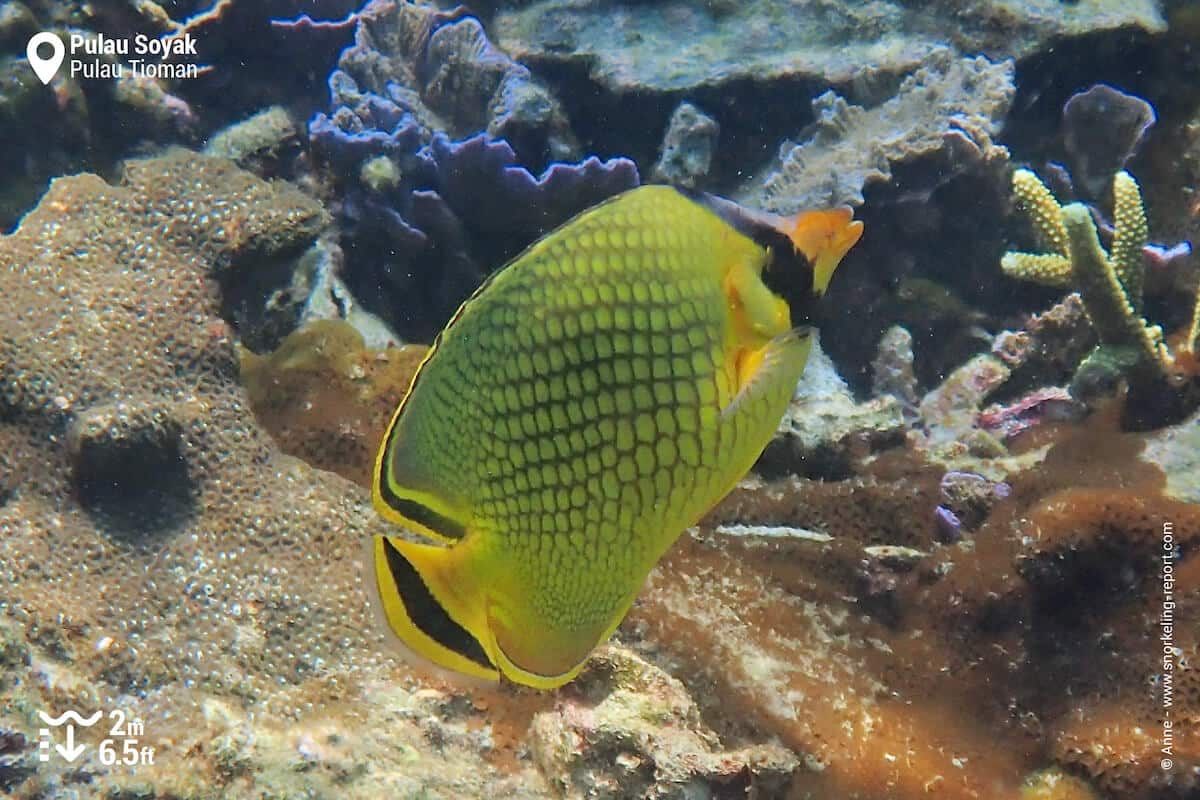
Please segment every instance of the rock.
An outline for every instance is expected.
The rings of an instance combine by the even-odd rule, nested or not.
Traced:
[[[719,134],[719,124],[690,103],[685,102],[680,104],[672,115],[661,147],[659,159],[653,169],[651,176],[654,180],[695,189],[708,175]]]
[[[556,709],[535,715],[531,728],[531,748],[542,770],[564,795],[598,798],[643,798],[647,800],[689,800],[727,796],[772,797],[784,792],[800,762],[795,755],[778,745],[764,744],[732,749],[722,747],[719,737],[705,725],[697,706],[682,683],[628,651],[612,645],[595,656],[575,687],[567,691]]]
[[[240,166],[261,175],[276,175],[280,173],[282,165],[300,150],[299,130],[285,109],[279,106],[272,106],[219,131],[211,137],[204,150],[207,154],[232,160]]]
[[[914,355],[912,347],[913,337],[904,327],[897,325],[888,329],[880,340],[875,358],[872,362],[872,391],[877,396],[890,395],[896,398],[910,414],[914,413],[918,402],[916,378],[913,369]]]
[[[1124,27],[1162,33],[1167,24],[1153,0],[1103,0],[1066,7],[1056,0],[1025,0],[1017,11],[1005,0],[973,0],[955,5],[954,25],[946,25],[944,6],[906,3],[901,0],[829,2],[821,0],[749,0],[739,3],[693,3],[682,0],[614,6],[593,0],[539,0],[497,13],[493,29],[500,45],[517,59],[537,67],[556,65],[579,67],[609,92],[689,92],[744,80],[758,82],[786,79],[820,85],[863,83],[909,72],[932,50],[948,41],[962,53],[987,53],[997,59],[1026,57],[1060,40]]]
[[[879,397],[861,403],[857,402],[829,359],[821,350],[819,344],[815,343],[792,402],[782,420],[774,438],[768,445],[755,468],[757,472],[770,476],[788,473],[812,477],[842,478],[851,472],[851,465],[868,457],[874,452],[903,441],[906,426],[899,401],[891,396]]]
[[[925,57],[922,65],[903,81],[894,97],[870,109],[849,103],[831,90],[812,101],[816,122],[799,144],[786,143],[763,181],[751,180],[736,195],[740,201],[778,213],[791,214],[803,209],[862,204],[867,185],[891,181],[894,166],[921,161],[929,163],[923,180],[926,189],[948,181],[950,174],[1007,162],[1007,151],[992,142],[1015,95],[1013,62],[993,62],[983,57],[959,58],[944,47]],[[917,191],[917,176],[907,175],[907,191]]]
[[[1132,158],[1157,120],[1155,109],[1142,98],[1126,93],[1106,84],[1096,84],[1085,91],[1074,94],[1063,107],[1062,137],[1071,168],[1070,176],[1075,187],[1086,200],[1097,201],[1104,197],[1114,175],[1125,168],[1126,163]]]

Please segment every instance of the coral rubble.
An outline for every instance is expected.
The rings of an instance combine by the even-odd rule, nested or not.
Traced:
[[[608,647],[594,658],[577,685],[567,690],[554,708],[534,715],[530,730],[532,750],[543,772],[565,796],[645,798],[649,800],[722,794],[770,798],[785,792],[799,761],[795,754],[776,743],[759,743],[730,751],[720,749],[720,739],[705,724],[697,704],[684,685],[656,667],[620,647]]]

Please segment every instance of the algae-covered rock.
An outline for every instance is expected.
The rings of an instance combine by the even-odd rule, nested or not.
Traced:
[[[1147,435],[1147,446],[1143,457],[1146,461],[1159,465],[1166,476],[1165,494],[1181,501],[1191,503],[1200,503],[1200,411],[1175,425],[1163,428]]]
[[[426,352],[426,347],[414,345],[374,350],[367,347],[361,334],[348,322],[341,320],[316,320],[288,335],[276,350],[265,356],[242,349],[241,372],[250,403],[258,418],[285,451],[317,467],[334,472],[367,487],[376,452],[386,426]]]
[[[279,106],[271,106],[241,121],[228,126],[212,136],[204,149],[207,154],[232,160],[241,166],[260,174],[277,172],[272,167],[300,148],[299,130],[285,109]]]
[[[671,116],[661,149],[659,159],[652,172],[652,179],[695,189],[708,175],[719,134],[719,125],[715,120],[690,103],[685,102],[679,105]]]
[[[851,465],[867,458],[872,453],[903,441],[906,426],[901,402],[890,394],[858,402],[818,344],[814,343],[810,358],[790,405],[756,467],[756,471],[766,474],[794,473],[810,477],[843,477],[851,472]]]
[[[610,646],[597,653],[578,682],[554,709],[534,716],[530,731],[533,754],[550,781],[567,797],[612,798],[642,798],[646,800],[686,800],[724,796],[773,797],[783,794],[800,762],[796,755],[775,743],[727,748],[705,723],[695,701],[681,682],[622,647]]]
[[[831,90],[812,101],[816,123],[799,144],[786,143],[764,179],[751,179],[739,190],[738,198],[748,204],[781,213],[845,204],[862,205],[866,186],[891,181],[895,165],[931,159],[924,184],[930,186],[947,181],[950,175],[982,165],[993,171],[1007,163],[1007,151],[992,142],[1015,94],[1013,63],[995,62],[983,57],[959,58],[943,47],[924,57],[921,67],[903,81],[894,97],[871,109],[853,105]],[[909,192],[923,185],[918,175],[906,175]]]

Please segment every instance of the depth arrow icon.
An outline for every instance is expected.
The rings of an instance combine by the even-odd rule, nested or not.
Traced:
[[[66,745],[55,744],[55,748],[63,757],[69,764],[77,759],[86,749],[86,745],[81,743],[76,745],[74,741],[74,725],[68,724],[66,731]]]

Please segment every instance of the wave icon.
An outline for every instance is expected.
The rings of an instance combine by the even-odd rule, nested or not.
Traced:
[[[69,710],[57,717],[52,717],[40,709],[38,713],[44,723],[50,726],[58,726],[69,720],[84,727],[89,727],[99,721],[102,715],[102,711],[98,710],[91,717],[85,718],[73,710]]]

